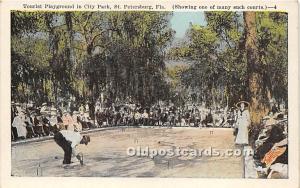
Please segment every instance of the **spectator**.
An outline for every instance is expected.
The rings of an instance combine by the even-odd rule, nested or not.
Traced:
[[[41,109],[40,108],[40,113],[44,115],[45,114],[46,114],[48,110],[47,103],[43,103]]]
[[[237,125],[237,132],[238,130],[235,142],[236,144],[247,145],[248,145],[249,141],[248,136],[248,129],[251,122],[250,118],[250,114],[248,110],[245,108],[249,106],[249,103],[245,101],[241,101],[235,105],[239,108],[238,112]]]
[[[73,130],[74,132],[74,125],[73,125],[74,123],[72,118],[68,112],[66,111],[64,111],[62,119],[65,131],[66,130]]]
[[[16,128],[17,132],[17,139],[25,139],[27,135],[27,131],[25,121],[25,116],[24,111],[20,111],[16,117],[15,117],[13,121],[12,126]]]

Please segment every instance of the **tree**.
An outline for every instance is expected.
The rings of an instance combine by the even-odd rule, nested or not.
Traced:
[[[87,101],[94,102],[102,93],[113,102],[122,101],[129,97],[143,105],[149,105],[164,97],[168,97],[169,87],[165,79],[165,67],[164,58],[166,49],[171,42],[174,34],[169,24],[171,13],[167,12],[65,12],[61,13],[55,12],[40,12],[36,13],[20,12],[12,12],[13,26],[18,28],[13,29],[12,52],[12,69],[15,74],[12,78],[13,88],[27,88],[28,91],[41,90],[43,97],[36,94],[34,98],[44,102],[47,100],[56,102],[60,99],[67,100],[74,96],[81,102]],[[14,92],[16,100],[25,92]],[[39,67],[36,74],[31,74],[27,71]],[[23,23],[31,23],[34,27],[23,27]],[[32,83],[32,77],[36,78],[41,81]],[[34,57],[25,51],[33,51]],[[19,69],[23,74],[17,74]],[[31,16],[35,19],[30,20]]]
[[[190,31],[187,34],[188,41],[171,49],[169,54],[170,58],[188,62],[192,62],[190,67],[182,74],[182,82],[187,88],[198,89],[198,92],[208,101],[216,101],[224,106],[224,98],[228,99],[228,105],[232,106],[240,100],[248,100],[251,104],[251,111],[254,124],[258,124],[263,116],[269,111],[269,107],[268,103],[270,99],[275,99],[278,103],[287,102],[287,13],[271,12],[248,13],[230,12],[206,12],[205,17],[207,22],[206,26],[191,25]]]
[[[267,104],[268,102],[267,97],[266,88],[264,88],[264,76],[262,71],[264,70],[261,61],[260,63],[259,55],[257,35],[256,12],[244,12],[245,34],[245,46],[247,66],[249,83],[250,112],[251,120],[253,125],[258,125],[263,117],[267,114],[269,110]]]

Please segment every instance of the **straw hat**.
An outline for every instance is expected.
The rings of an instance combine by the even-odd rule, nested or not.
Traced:
[[[25,115],[27,113],[23,110],[21,110],[17,113],[19,113],[19,115]]]
[[[246,106],[244,107],[249,107],[250,106],[249,102],[245,101],[239,101],[238,104],[237,102],[235,106],[238,108],[240,107],[242,103]]]
[[[48,104],[46,103],[42,103],[42,106],[46,106]]]
[[[73,114],[76,115],[81,114],[77,111],[74,111]]]
[[[265,116],[261,119],[266,120],[272,119],[271,118],[271,117],[267,115],[268,116]]]
[[[271,118],[267,120],[265,124],[267,126],[273,125],[277,123],[277,121],[273,118]]]

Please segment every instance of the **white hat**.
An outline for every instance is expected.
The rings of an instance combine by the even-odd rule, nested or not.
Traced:
[[[244,107],[246,107],[250,106],[249,102],[245,101],[239,101],[239,102],[235,104],[237,105],[235,105],[238,109],[242,103],[246,106]]]
[[[267,126],[273,125],[277,123],[277,121],[273,118],[271,118],[267,120],[265,124]]]
[[[77,111],[73,111],[73,114],[79,114],[79,112]]]

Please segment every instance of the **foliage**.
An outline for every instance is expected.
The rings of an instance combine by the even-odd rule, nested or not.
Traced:
[[[187,33],[188,42],[184,43],[179,47],[171,49],[169,55],[171,59],[178,58],[184,61],[192,61],[190,68],[181,73],[181,80],[187,88],[192,88],[192,91],[200,95],[202,100],[209,101],[213,104],[232,105],[241,99],[245,100],[249,100],[248,85],[248,78],[249,74],[247,62],[245,54],[245,42],[243,14],[236,12],[206,12],[205,17],[207,22],[207,26],[191,25],[190,29]],[[274,12],[261,12],[256,15],[257,31],[257,35],[259,54],[259,61],[264,65],[260,68],[264,76],[264,87],[270,91],[269,98],[274,98],[279,102],[287,102],[287,21],[287,17],[286,13]]]
[[[25,101],[30,99],[38,102],[51,101],[57,102],[61,99],[67,100],[74,97],[82,101],[95,101],[103,92],[111,102],[130,98],[144,105],[148,105],[164,98],[169,91],[167,83],[164,79],[164,57],[166,49],[171,43],[174,33],[168,24],[172,13],[164,12],[68,12],[63,13],[53,12],[43,12],[33,13],[31,12],[12,12],[12,78],[13,99]]]
[[[198,102],[206,101],[208,105],[227,104],[232,105],[239,100],[249,98],[248,87],[249,68],[247,62],[245,47],[245,25],[242,12],[205,12],[206,26],[192,24],[186,34],[187,40],[179,46],[171,46],[174,38],[174,32],[170,26],[171,12],[140,12],[136,11],[124,12],[28,12],[12,11],[11,16],[12,27],[11,31],[12,99],[19,101],[33,100],[39,103],[47,101],[53,101],[57,102],[75,97],[80,101],[95,101],[103,93],[110,102],[125,101],[129,98],[146,106],[161,100],[174,100],[174,96],[180,96],[180,101],[189,99],[192,94]],[[288,82],[287,69],[287,14],[279,12],[260,12],[256,14],[257,46],[264,83],[263,87],[269,91],[268,98],[274,98],[280,102],[287,102],[287,86]],[[165,67],[166,58],[182,62],[189,65],[185,66]]]

